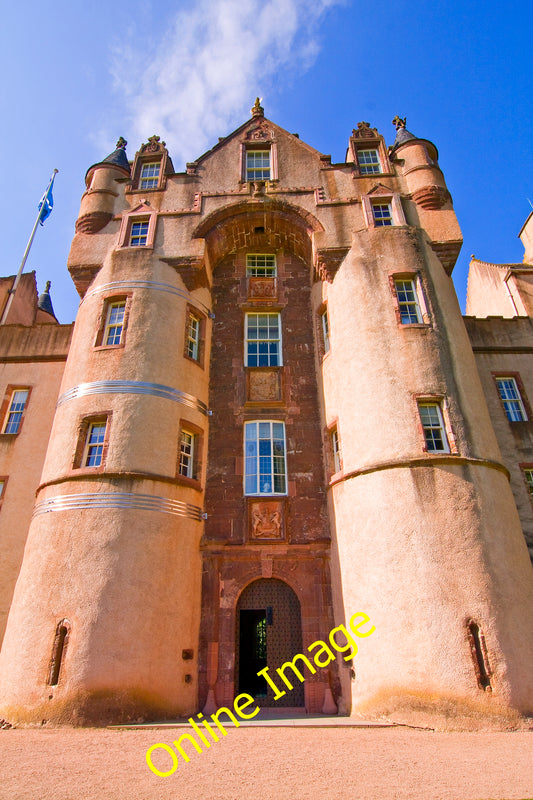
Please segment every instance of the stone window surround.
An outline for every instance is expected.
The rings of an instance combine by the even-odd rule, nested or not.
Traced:
[[[351,137],[350,142],[350,150],[351,160],[354,165],[354,169],[353,178],[369,178],[379,173],[361,173],[357,159],[357,150],[377,150],[381,169],[379,174],[392,174],[392,169],[388,153],[383,136],[378,135],[373,137]]]
[[[6,437],[5,441],[11,440],[20,435],[24,422],[32,391],[32,386],[9,384],[6,387],[4,397],[0,406],[0,419],[2,424],[0,437]],[[28,391],[24,407],[16,433],[4,433],[7,423],[13,397],[16,391]]]
[[[153,249],[154,244],[157,216],[156,212],[147,203],[143,202],[140,206],[123,215],[119,235],[118,249],[126,248],[133,250],[141,250]],[[148,229],[145,245],[130,245],[131,233],[132,227],[135,222],[148,222]]]
[[[493,378],[500,406],[501,407],[507,421],[513,424],[522,422],[526,422],[533,419],[533,413],[519,372],[509,371],[492,371],[491,374]],[[514,381],[518,394],[521,407],[525,417],[523,420],[509,420],[505,408],[503,399],[501,397],[497,381],[499,379],[511,379]]]
[[[451,422],[447,400],[445,396],[425,393],[415,395],[417,427],[419,432],[419,437],[421,441],[421,449],[430,456],[441,455],[454,455],[458,454],[458,450]],[[422,422],[419,409],[421,405],[435,405],[437,408],[447,446],[447,450],[437,451],[429,450],[427,446],[424,428]]]
[[[247,152],[254,151],[263,151],[268,150],[270,153],[270,177],[267,179],[256,179],[258,180],[274,182],[279,179],[278,157],[277,146],[276,142],[271,140],[267,141],[256,141],[252,140],[245,143],[241,143],[240,148],[240,163],[241,167],[240,172],[241,176],[240,183],[250,183],[257,182],[252,179],[248,179],[247,174]]]
[[[132,170],[132,180],[127,183],[125,188],[126,194],[162,191],[166,188],[167,180],[167,173],[169,166],[169,157],[163,142],[157,145],[155,150],[148,148],[144,151],[136,154]],[[158,186],[150,188],[142,188],[140,184],[142,168],[147,164],[155,164],[160,163]]]
[[[399,193],[392,193],[361,195],[361,201],[366,224],[369,229],[374,229],[386,227],[392,227],[403,226],[407,225]],[[378,226],[374,217],[373,210],[373,206],[379,204],[389,204],[391,209],[392,221],[392,226]]]
[[[194,306],[188,303],[186,309],[184,332],[184,343],[183,354],[186,359],[203,368],[204,368],[205,345],[206,325],[206,316]],[[188,354],[188,341],[189,321],[192,316],[199,321],[198,355],[196,359]]]
[[[338,479],[344,473],[342,453],[342,444],[339,429],[339,421],[337,417],[326,426],[326,462],[328,474],[328,482]],[[337,452],[338,458],[338,470],[337,467],[335,449],[335,444],[334,437],[336,436],[338,448]]]
[[[398,326],[402,328],[426,328],[430,326],[431,322],[428,305],[420,271],[414,270],[403,270],[399,272],[390,272],[388,276],[390,288],[393,299],[395,313]],[[409,280],[414,284],[414,288],[419,311],[421,317],[421,321],[416,323],[410,322],[402,322],[399,302],[397,294],[396,281]]]
[[[97,332],[93,348],[100,350],[111,350],[124,349],[125,346],[133,293],[134,292],[126,292],[118,294],[111,292],[103,294],[103,301],[100,314],[97,325]],[[124,316],[122,324],[122,330],[120,342],[117,344],[105,344],[104,340],[107,326],[107,322],[109,311],[112,306],[121,302],[125,302]]]
[[[197,425],[182,417],[179,422],[179,433],[177,445],[176,476],[176,481],[181,484],[198,490],[202,489],[201,483],[202,457],[205,433],[203,429]],[[194,437],[192,459],[192,477],[180,474],[180,464],[182,433],[184,432],[190,434]]]
[[[80,417],[78,421],[77,442],[73,458],[71,474],[83,472],[90,474],[101,472],[105,470],[110,437],[111,422],[113,413],[110,409],[110,411],[104,411]],[[106,425],[100,464],[93,466],[86,466],[84,462],[86,457],[87,447],[89,434],[92,426],[105,421]]]

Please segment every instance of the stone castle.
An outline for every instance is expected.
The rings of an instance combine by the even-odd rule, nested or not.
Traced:
[[[533,553],[533,344],[533,214],[521,229],[525,263],[498,265],[472,260],[466,318],[460,311],[450,275],[463,241],[434,144],[411,133],[398,116],[393,146],[364,121],[351,133],[345,163],[337,163],[270,121],[257,100],[250,119],[178,173],[163,142],[153,135],[129,162],[122,138],[112,154],[89,169],[67,267],[82,299],[74,325],[59,325],[47,289],[38,299],[34,274],[24,274],[0,331],[2,406],[0,416],[0,532],[3,556],[0,568],[0,716],[11,721],[80,724],[179,717],[231,704],[236,693],[248,692],[263,706],[323,713],[393,714],[410,708],[524,714],[533,711],[533,573],[527,547]],[[353,660],[339,659],[302,679],[278,701],[257,672],[289,661],[357,612],[365,612],[376,629]],[[0,305],[5,306],[14,278],[0,280]]]

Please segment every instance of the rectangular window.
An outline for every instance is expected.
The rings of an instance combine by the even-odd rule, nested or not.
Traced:
[[[268,313],[264,314],[254,313],[246,313],[245,330],[246,343],[245,362],[247,367],[275,366],[281,366],[281,326],[279,313]]]
[[[5,434],[18,434],[23,414],[26,404],[28,398],[29,390],[25,389],[13,390],[9,409],[5,421],[3,432]]]
[[[441,408],[439,402],[419,402],[419,413],[424,432],[427,451],[449,453],[450,451],[443,420]]]
[[[148,233],[149,223],[148,221],[139,221],[131,223],[131,228],[129,245],[132,247],[137,246],[146,246]]]
[[[321,315],[322,331],[323,340],[324,354],[328,352],[330,348],[329,329],[329,321],[326,309]]]
[[[126,304],[125,301],[118,301],[120,302],[110,303],[108,307],[104,330],[103,341],[105,346],[120,345],[124,326],[124,320]]]
[[[195,477],[194,472],[194,460],[196,456],[196,438],[195,434],[184,429],[181,431],[179,465],[178,471],[180,475],[191,479]]]
[[[331,433],[331,441],[332,445],[333,457],[334,473],[339,472],[342,468],[342,462],[339,436],[337,428],[334,428]]]
[[[533,469],[523,469],[525,477],[528,487],[531,498],[533,501]]]
[[[418,300],[416,288],[414,280],[408,279],[395,279],[394,283],[398,301],[398,306],[400,315],[401,323],[405,324],[422,323],[423,321]]]
[[[374,221],[376,227],[385,226],[392,226],[393,223],[391,207],[390,203],[372,203],[372,210]]]
[[[157,188],[159,184],[160,162],[142,164],[139,187],[141,189],[146,189]]]
[[[104,443],[106,430],[106,420],[101,420],[90,424],[88,428],[82,462],[82,466],[89,467],[96,467],[102,465]]]
[[[518,421],[525,421],[528,419],[518,387],[515,378],[511,377],[497,377],[496,381],[501,400],[508,420],[513,422]]]
[[[200,320],[189,312],[187,325],[186,348],[186,353],[188,357],[196,361],[200,360],[199,359],[200,329]]]
[[[269,180],[271,176],[270,154],[270,150],[265,149],[256,151],[246,150],[246,180],[250,181],[263,180]]]
[[[247,254],[246,259],[246,277],[276,277],[276,256],[273,254]]]
[[[382,172],[377,149],[362,149],[357,151],[357,158],[359,169],[361,174],[374,174]]]
[[[287,490],[286,477],[285,444],[285,427],[284,422],[266,421],[245,422],[245,463],[244,490],[246,495],[263,495],[286,494]]]

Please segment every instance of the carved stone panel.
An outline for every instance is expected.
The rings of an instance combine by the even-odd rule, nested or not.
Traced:
[[[284,539],[284,505],[283,501],[275,500],[251,500],[249,503],[249,535],[252,540],[275,540],[279,541]]]
[[[251,299],[275,299],[277,296],[277,289],[276,278],[268,277],[250,277],[248,280],[248,297]]]
[[[277,402],[282,400],[282,395],[281,372],[280,368],[251,368],[247,370],[247,402]]]

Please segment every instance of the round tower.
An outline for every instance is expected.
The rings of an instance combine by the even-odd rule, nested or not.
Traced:
[[[124,149],[119,146],[121,163],[104,161],[89,170],[90,190],[84,196],[71,256],[72,271],[83,297],[77,317],[41,482],[1,656],[1,715],[11,720],[86,723],[182,715],[195,711],[197,699],[197,648],[200,613],[201,567],[199,543],[201,537],[207,424],[207,380],[209,348],[209,292],[205,286],[188,291],[177,268],[159,259],[160,240],[134,241],[137,230],[128,213],[139,204],[134,192],[129,199],[115,177],[126,172]],[[101,246],[83,221],[104,211],[116,217],[102,232]],[[84,262],[83,253],[103,254],[101,268]]]
[[[342,589],[337,590],[335,619],[366,611],[376,632],[360,644],[351,690],[352,708],[358,712],[409,713],[421,709],[498,712],[503,708],[527,712],[533,710],[533,679],[530,667],[533,657],[533,575],[509,481],[494,434],[472,352],[449,273],[460,232],[433,146],[406,131],[403,123],[390,156],[396,178],[387,180],[392,197],[380,198],[379,213],[363,219],[364,201],[355,224],[351,249],[332,280],[323,284],[329,351],[322,365],[326,417],[336,464],[329,488]],[[383,207],[394,209],[383,223]],[[345,671],[345,693],[350,696],[349,679]]]
[[[76,232],[91,233],[96,233],[107,225],[112,219],[115,201],[119,194],[116,183],[117,179],[130,178],[130,168],[125,149],[128,142],[121,136],[117,142],[115,151],[108,156],[101,162],[93,165],[88,169],[85,177],[86,191],[82,197],[79,215],[76,224]]]

